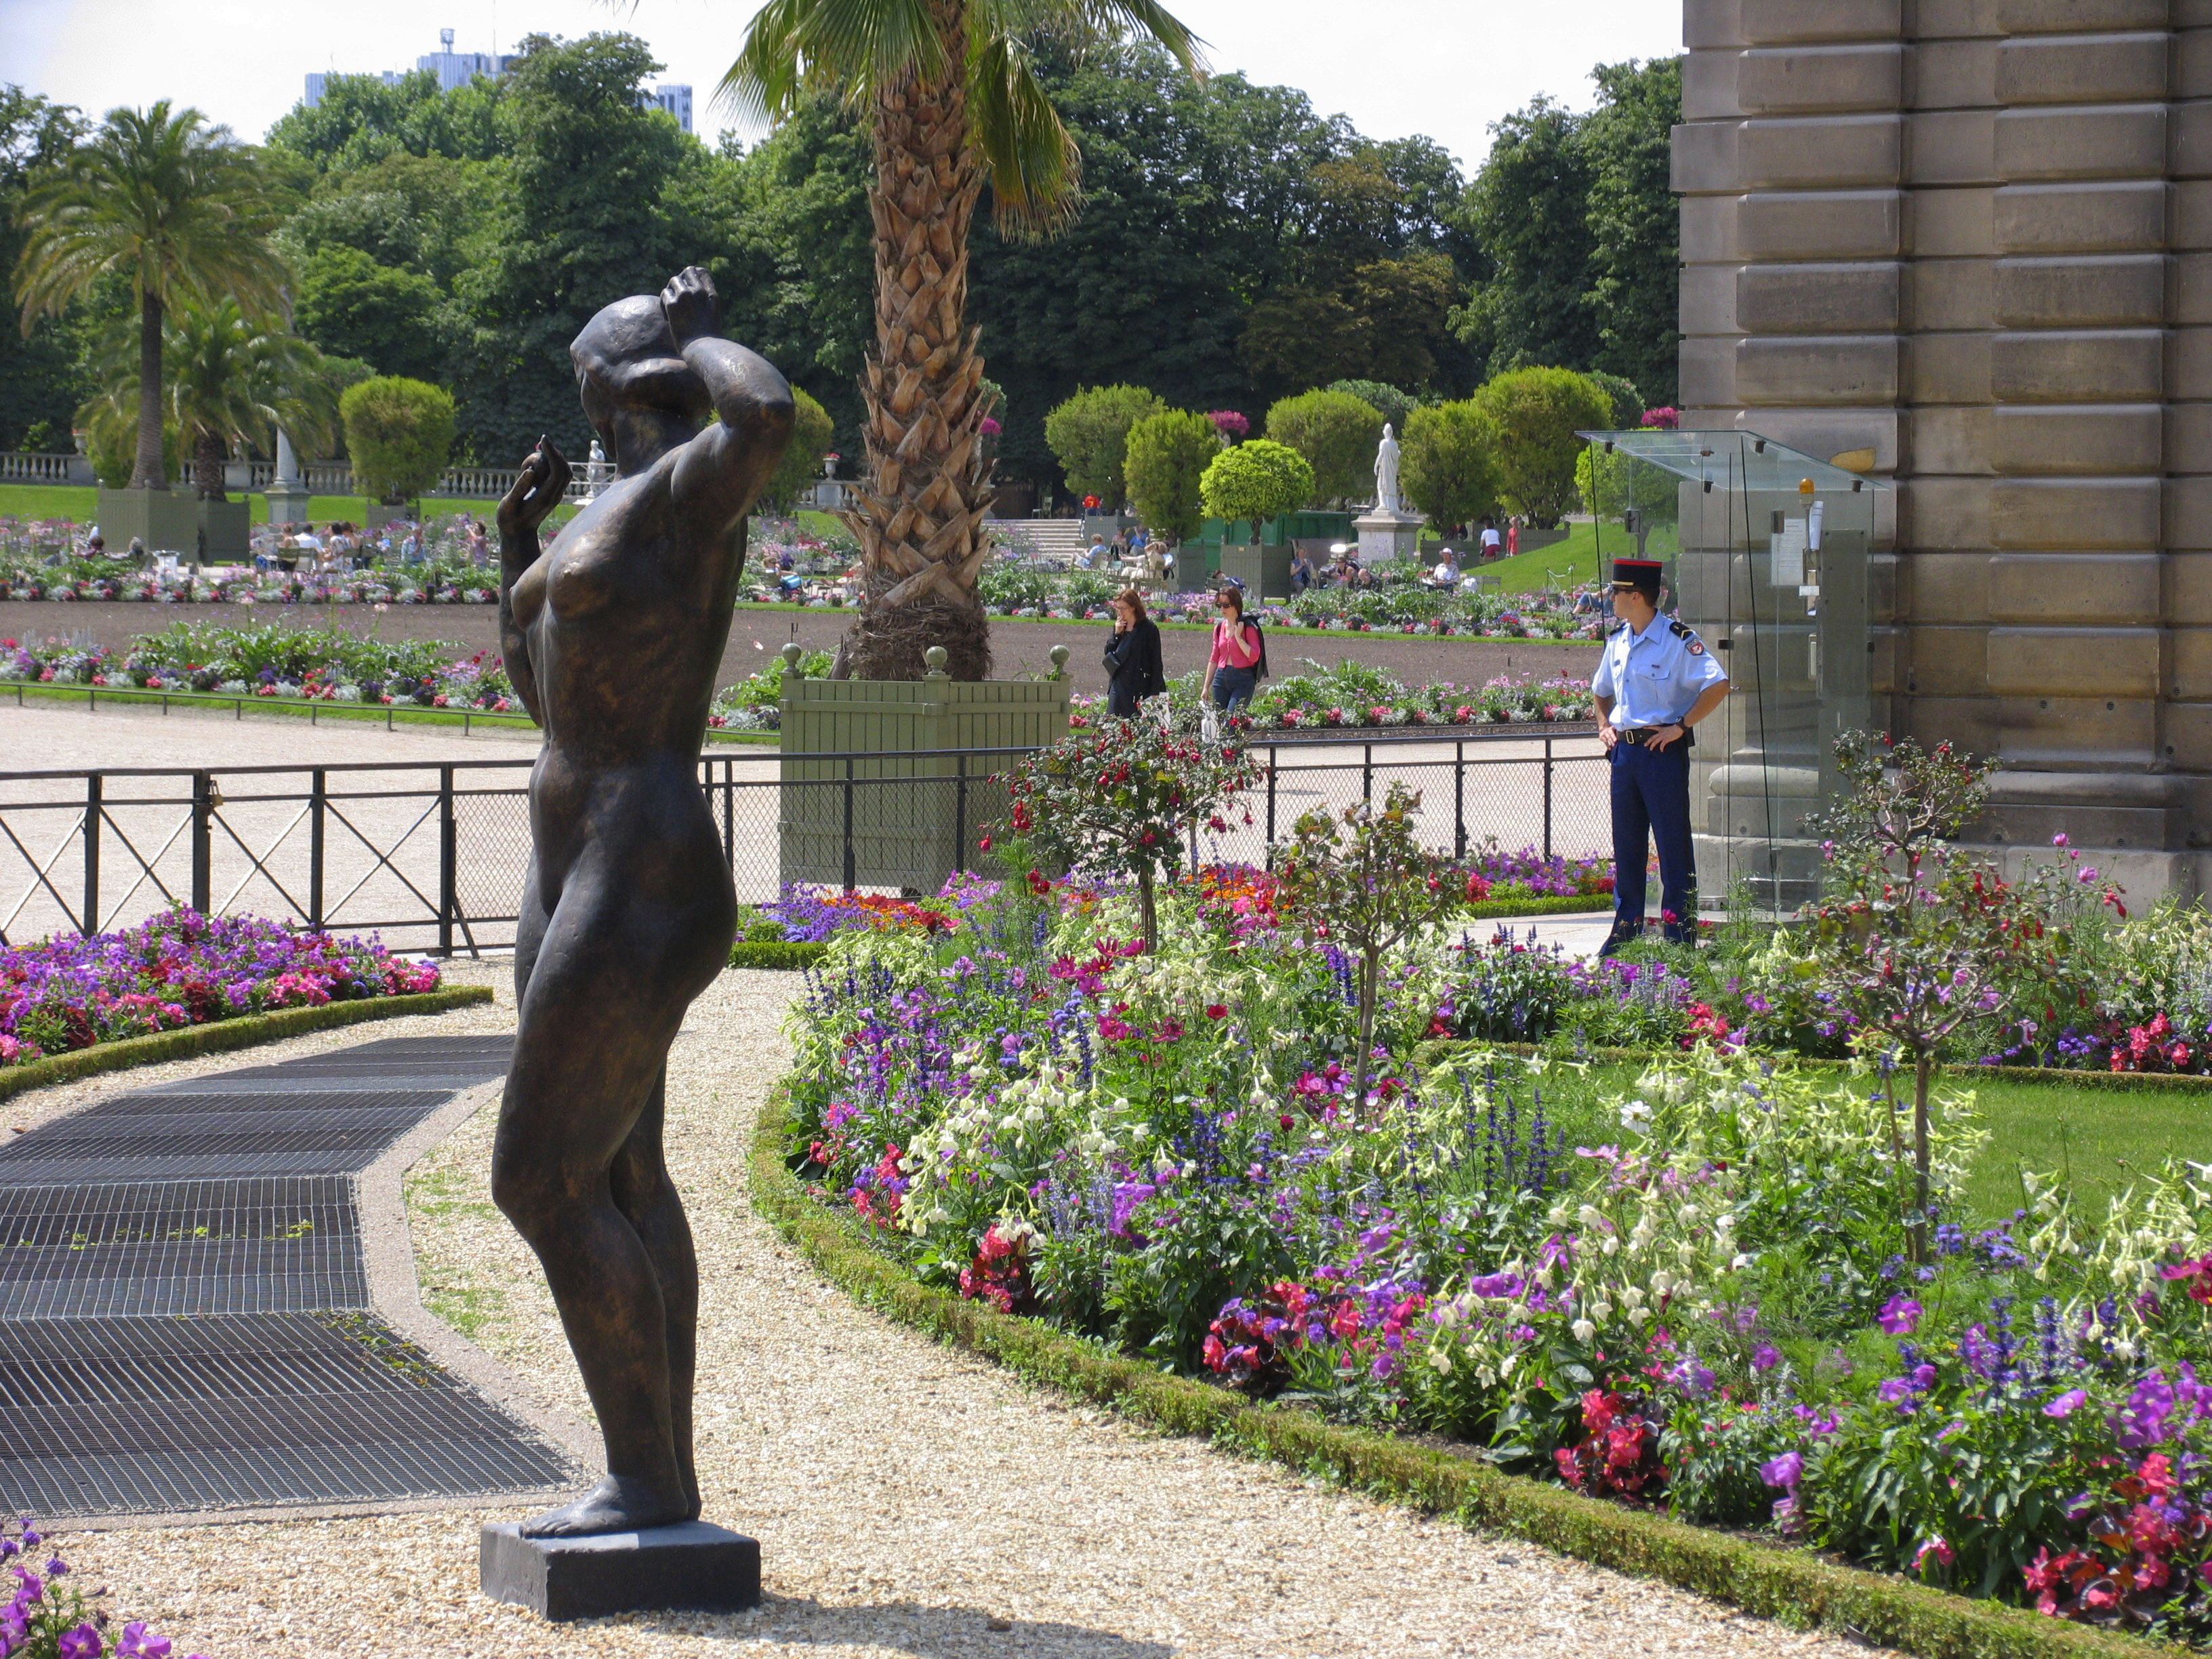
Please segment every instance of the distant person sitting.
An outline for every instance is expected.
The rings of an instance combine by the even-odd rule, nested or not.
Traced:
[[[1296,551],[1291,568],[1290,578],[1293,593],[1302,593],[1315,586],[1320,581],[1320,575],[1307,550],[1299,547]]]
[[[1449,592],[1456,587],[1458,578],[1456,568],[1448,555],[1440,558],[1430,574],[1427,585],[1438,591]]]
[[[1093,541],[1085,556],[1085,562],[1088,568],[1094,570],[1103,570],[1108,568],[1110,557],[1109,548],[1103,536],[1094,535]]]

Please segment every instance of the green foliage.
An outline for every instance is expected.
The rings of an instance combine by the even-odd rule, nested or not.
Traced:
[[[1297,451],[1307,462],[1314,473],[1312,504],[1368,499],[1371,491],[1375,457],[1385,420],[1379,410],[1346,392],[1319,389],[1277,401],[1267,412],[1267,438]]]
[[[1223,450],[1218,432],[1205,414],[1167,410],[1139,419],[1128,431],[1124,471],[1131,504],[1139,519],[1153,532],[1179,543],[1196,535],[1204,517],[1200,483],[1208,465]]]
[[[131,483],[136,461],[138,434],[136,408],[120,411],[110,399],[99,398],[79,413],[86,437],[86,453],[98,482],[106,488],[120,489]],[[165,478],[175,478],[183,460],[178,428],[173,416],[164,420],[162,432],[162,469]]]
[[[1594,361],[1600,342],[1588,297],[1592,239],[1587,222],[1590,172],[1581,141],[1582,118],[1542,96],[1497,123],[1492,146],[1469,191],[1470,223],[1491,264],[1488,278],[1473,302],[1458,314],[1462,337],[1486,356],[1492,373],[1542,362],[1586,364]]]
[[[392,503],[414,498],[436,483],[446,467],[454,430],[454,401],[441,387],[400,377],[383,375],[348,388],[341,401],[340,410],[354,471],[365,489]]]
[[[1096,495],[1110,507],[1120,505],[1126,494],[1125,464],[1130,429],[1139,421],[1165,411],[1165,406],[1155,394],[1140,386],[1117,385],[1085,387],[1051,410],[1045,418],[1044,436],[1066,475],[1070,489],[1079,495]]]
[[[437,284],[428,276],[404,267],[383,264],[358,248],[334,243],[317,250],[302,269],[295,319],[300,332],[334,355],[367,361],[382,374],[427,380],[439,374],[444,362],[437,324],[442,299]]]
[[[793,387],[795,410],[793,435],[775,473],[762,491],[762,501],[783,511],[790,510],[800,493],[822,477],[822,457],[828,452],[834,431],[831,417],[818,400],[805,390]]]
[[[1401,465],[1401,486],[1407,500],[1438,528],[1474,525],[1483,514],[1493,514],[1503,477],[1496,423],[1478,402],[1465,400],[1413,410],[1405,428]]]
[[[1340,380],[1324,388],[1332,392],[1347,393],[1375,408],[1402,436],[1410,416],[1418,404],[1418,398],[1382,382],[1368,380]]]
[[[1314,469],[1298,452],[1269,440],[1255,439],[1221,451],[1207,465],[1200,478],[1201,500],[1207,515],[1231,520],[1266,519],[1297,509],[1316,495]]]
[[[1525,368],[1498,376],[1481,389],[1475,400],[1496,424],[1503,490],[1511,506],[1528,515],[1539,528],[1552,528],[1576,505],[1576,466],[1584,445],[1577,432],[1606,427],[1612,411],[1606,393],[1586,377],[1565,368]]]
[[[1627,377],[1657,404],[1673,405],[1677,400],[1679,319],[1680,211],[1670,180],[1672,128],[1682,120],[1680,57],[1599,65],[1593,72],[1601,100],[1583,126],[1583,146],[1589,167],[1589,299],[1600,336],[1595,366]],[[1617,424],[1632,425],[1635,420],[1620,413]]]
[[[1638,389],[1632,382],[1620,375],[1599,369],[1587,370],[1585,377],[1606,394],[1609,405],[1608,426],[1616,428],[1633,428],[1640,424],[1645,405]]]
[[[72,414],[80,399],[77,341],[68,328],[49,325],[26,339],[16,328],[0,328],[0,449],[68,449]],[[14,85],[0,83],[0,271],[13,272],[23,246],[24,230],[19,215],[25,191],[34,175],[58,165],[84,134],[84,125],[75,111]]]

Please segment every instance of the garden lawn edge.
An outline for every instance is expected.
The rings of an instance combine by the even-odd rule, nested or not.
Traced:
[[[493,988],[486,986],[459,986],[422,994],[362,998],[245,1016],[127,1038],[0,1069],[0,1100],[34,1089],[110,1072],[238,1049],[320,1030],[384,1018],[439,1013],[494,1000]]]
[[[1592,896],[1561,896],[1520,900],[1481,901],[1468,903],[1452,914],[1449,920],[1479,921],[1566,914],[1611,914],[1616,907],[1610,895]]]
[[[1106,1405],[1165,1432],[1208,1437],[1216,1445],[1476,1528],[1504,1534],[1598,1565],[1657,1579],[1796,1628],[1822,1626],[1928,1659],[2138,1659],[2153,1650],[2135,1638],[1835,1564],[1803,1551],[1761,1543],[1595,1499],[1425,1446],[1273,1407],[1103,1351],[1042,1324],[921,1284],[902,1265],[871,1243],[854,1221],[809,1197],[785,1162],[787,1086],[779,1082],[758,1117],[751,1154],[750,1194],[757,1209],[830,1282],[875,1312],[998,1362],[1030,1382]]]
[[[759,941],[739,939],[732,947],[729,966],[735,969],[798,971],[811,966],[828,952],[826,943],[803,941]]]
[[[1940,1076],[2128,1091],[2140,1090],[2212,1092],[2212,1074],[2159,1073],[1942,1063],[1936,1069]],[[1680,1059],[1689,1051],[1679,1048],[1589,1048],[1578,1055],[1561,1054],[1543,1045],[1470,1039],[1437,1038],[1420,1044],[1414,1052],[1415,1063],[1426,1066],[1462,1048],[1500,1053],[1522,1057],[1546,1056],[1554,1059],[1584,1059],[1601,1063],[1648,1063],[1664,1059]],[[1775,1066],[1845,1071],[1854,1063],[1848,1060],[1743,1050]],[[1909,1067],[1900,1067],[1900,1074],[1909,1076]]]

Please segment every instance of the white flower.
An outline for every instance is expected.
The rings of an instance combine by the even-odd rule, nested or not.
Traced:
[[[1653,1115],[1653,1109],[1649,1103],[1639,1098],[1629,1101],[1621,1107],[1620,1113],[1620,1124],[1624,1130],[1638,1133],[1648,1125]]]
[[[1571,1326],[1571,1332],[1578,1341],[1587,1343],[1593,1340],[1595,1334],[1595,1327],[1589,1319],[1577,1319]]]

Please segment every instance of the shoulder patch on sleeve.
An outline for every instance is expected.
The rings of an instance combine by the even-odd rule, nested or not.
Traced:
[[[1695,636],[1692,631],[1683,623],[1678,619],[1670,619],[1670,630],[1675,637],[1692,641]]]
[[[1705,655],[1705,648],[1700,641],[1692,637],[1686,647],[1688,653],[1693,655]]]

